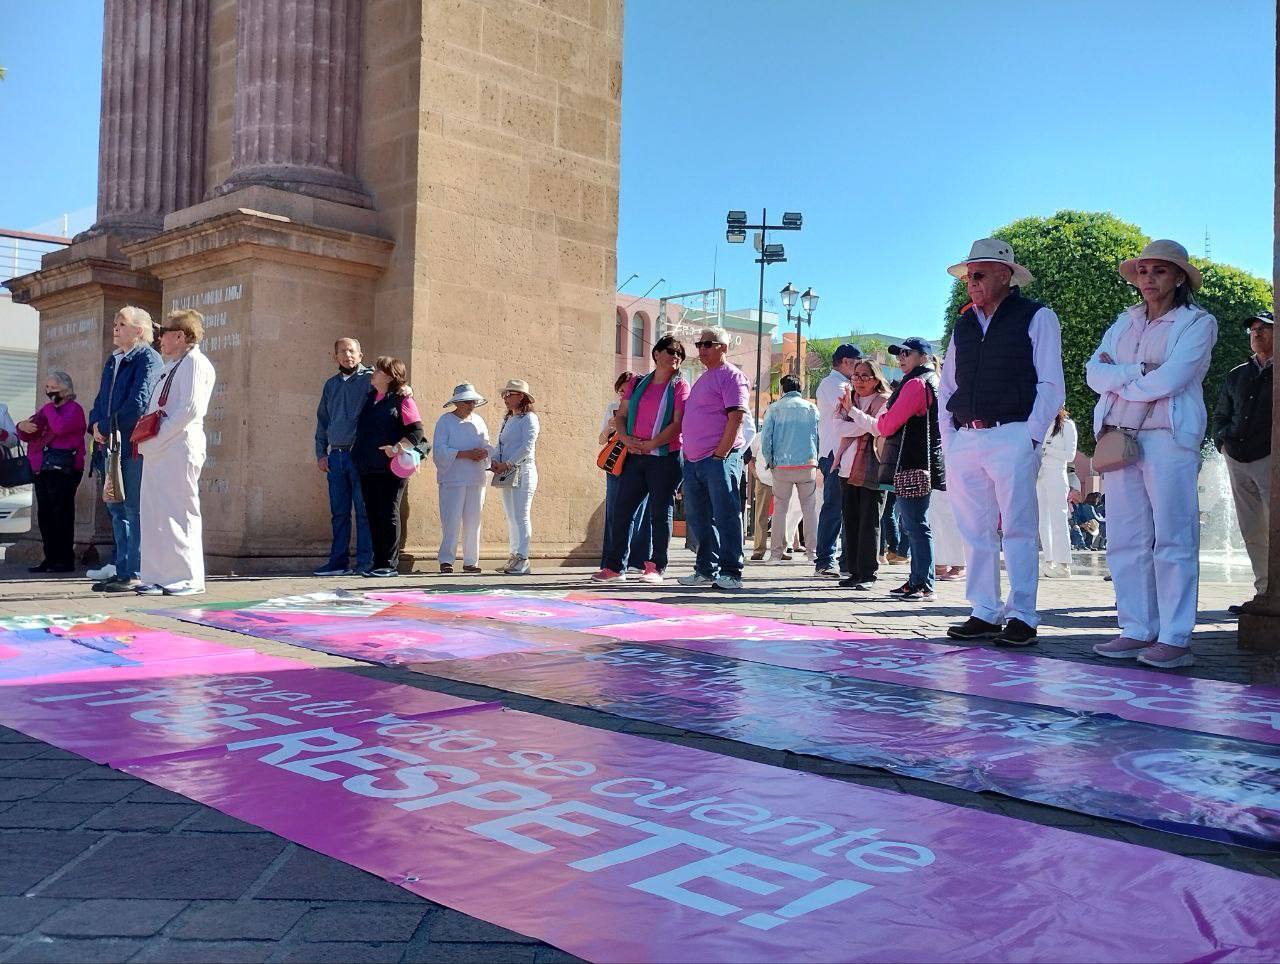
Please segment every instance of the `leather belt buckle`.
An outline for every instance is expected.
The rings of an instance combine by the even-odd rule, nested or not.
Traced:
[[[1004,423],[998,422],[989,422],[978,419],[971,420],[963,427],[971,429],[976,429],[981,430],[990,429],[998,427]]]

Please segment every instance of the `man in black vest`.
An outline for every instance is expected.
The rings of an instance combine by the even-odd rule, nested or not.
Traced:
[[[948,349],[938,394],[940,407],[948,413],[941,421],[950,500],[965,549],[967,567],[967,597],[973,609],[968,621],[947,631],[956,639],[994,638],[997,645],[1026,646],[1036,641],[1038,570],[1038,512],[1036,486],[1041,444],[1065,398],[1059,319],[1051,309],[1021,295],[1020,287],[1034,280],[1029,271],[1017,263],[1010,244],[990,237],[975,242],[967,259],[947,270],[966,282],[971,302],[957,321]],[[1002,544],[1009,583],[1008,601],[1001,594],[1000,557]]]
[[[1261,597],[1267,590],[1272,412],[1272,366],[1274,317],[1271,312],[1262,311],[1246,321],[1253,357],[1227,373],[1213,417],[1212,435],[1217,448],[1224,453],[1240,530],[1252,565],[1256,594]],[[1230,610],[1237,615],[1241,606],[1230,606]]]

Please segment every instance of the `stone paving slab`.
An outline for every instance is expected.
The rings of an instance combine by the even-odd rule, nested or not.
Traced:
[[[390,961],[557,964],[578,960],[555,948],[430,902],[370,875],[162,789],[0,727],[0,961],[171,961],[175,962]],[[586,582],[587,570],[549,570],[527,578],[418,576],[384,580],[319,580],[307,577],[214,579],[205,597],[143,600],[91,594],[83,580],[33,579],[0,566],[0,615],[102,612],[190,635],[478,700],[496,699],[522,710],[917,796],[1188,856],[1254,874],[1280,877],[1280,855],[1176,836],[1033,804],[890,775],[881,771],[759,747],[387,667],[381,668],[132,610],[264,598],[334,588],[580,590],[892,635],[936,639],[966,614],[961,584],[942,583],[936,602],[915,606],[813,580],[804,565],[750,565],[743,593],[731,594],[632,583],[595,588]],[[1040,583],[1044,615],[1039,655],[1092,663],[1091,644],[1114,633],[1111,586],[1094,575]],[[1203,583],[1201,589],[1201,625],[1195,639],[1199,664],[1174,675],[1275,683],[1276,659],[1238,651],[1226,606],[1247,596],[1246,585]],[[905,568],[888,569],[885,589],[905,578]],[[677,551],[673,573],[688,571],[690,556]]]

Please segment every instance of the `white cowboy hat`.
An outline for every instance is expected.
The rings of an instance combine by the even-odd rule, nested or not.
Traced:
[[[474,387],[471,383],[463,383],[456,386],[450,399],[444,403],[443,407],[447,407],[458,402],[475,402],[477,407],[485,405],[487,401]]]
[[[948,268],[948,273],[957,278],[963,280],[968,276],[968,266],[972,263],[985,262],[1003,264],[1012,270],[1011,285],[1023,286],[1032,282],[1035,278],[1026,268],[1017,263],[1012,247],[1008,243],[997,238],[986,238],[974,241],[969,255],[965,260]]]
[[[503,396],[511,392],[519,392],[524,394],[531,403],[535,401],[534,397],[531,392],[529,384],[525,380],[513,378],[509,380],[499,394]]]
[[[1187,249],[1175,241],[1162,239],[1152,241],[1145,246],[1138,257],[1125,260],[1119,265],[1119,271],[1123,278],[1134,286],[1138,285],[1137,267],[1139,262],[1145,260],[1160,260],[1176,265],[1187,275],[1192,290],[1196,291],[1201,287],[1202,279],[1200,271],[1190,263]]]

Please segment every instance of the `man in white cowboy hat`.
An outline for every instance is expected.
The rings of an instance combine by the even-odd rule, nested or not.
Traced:
[[[939,421],[945,450],[949,497],[965,549],[967,568],[967,597],[973,609],[969,620],[948,630],[949,637],[960,639],[994,638],[997,645],[1024,646],[1034,643],[1039,619],[1035,604],[1038,586],[1038,510],[1036,489],[1040,446],[1065,398],[1059,319],[1051,309],[1022,295],[1019,288],[1035,279],[1016,259],[1011,246],[998,238],[976,240],[967,258],[947,270],[966,283],[971,301],[957,321],[946,356],[938,394],[939,405],[948,414]],[[1001,594],[1000,559],[1002,542],[1009,585],[1007,602]]]
[[[1251,358],[1229,371],[1224,381],[1212,420],[1212,438],[1225,459],[1240,528],[1253,570],[1256,595],[1263,596],[1268,588],[1268,563],[1273,379],[1272,370],[1274,316],[1271,311],[1260,311],[1244,322],[1250,338]],[[1230,610],[1238,615],[1241,606],[1231,606]]]

